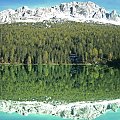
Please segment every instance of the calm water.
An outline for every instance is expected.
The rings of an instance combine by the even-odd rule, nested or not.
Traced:
[[[33,100],[44,101],[44,100],[48,101],[55,100],[71,102],[82,101],[98,100],[111,99],[115,99],[120,98],[120,69],[107,67],[105,66],[93,66],[63,65],[41,65],[37,66],[37,65],[32,66],[32,65],[27,66],[19,65],[0,65],[0,99],[3,100]],[[50,116],[36,115],[31,115],[26,117],[13,113],[15,114],[0,113],[0,120],[34,120],[47,120],[62,120],[62,118]],[[120,116],[120,111],[119,111],[115,113],[113,112],[109,112],[104,115],[103,115],[96,119],[97,120],[119,120]]]
[[[120,120],[120,109],[116,112],[110,111],[105,114],[100,116],[101,117],[99,117],[94,120]]]
[[[6,113],[0,112],[0,120],[71,120],[69,119],[62,119],[62,118],[49,115],[31,115],[33,114],[26,116],[22,116],[18,114],[14,113]],[[110,111],[106,113],[95,119],[96,120],[120,120],[120,109],[116,112]]]
[[[0,120],[70,120],[68,119],[62,119],[62,118],[49,115],[36,115],[32,114],[27,116],[22,116],[16,113],[8,113],[0,112]]]
[[[116,68],[111,68],[103,66],[92,66],[62,65],[54,65],[24,66],[21,65],[17,66],[2,65],[1,67],[0,65],[0,99],[15,100],[36,100],[40,101],[47,100],[58,100],[71,102],[82,101],[98,100],[109,99],[113,99],[120,98],[120,70]]]

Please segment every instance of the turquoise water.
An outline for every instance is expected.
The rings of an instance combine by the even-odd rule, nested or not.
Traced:
[[[48,115],[37,115],[31,114],[27,116],[23,116],[16,113],[10,113],[0,112],[0,120],[70,120],[68,119],[63,119],[59,117]]]
[[[27,116],[23,116],[16,113],[10,113],[0,112],[0,120],[71,120],[69,119],[63,119],[59,117],[48,115],[36,115],[32,114]],[[106,113],[95,119],[96,120],[120,120],[120,109],[116,112],[110,111]]]
[[[120,120],[120,108],[117,112],[111,111],[108,112],[95,119],[96,120]]]

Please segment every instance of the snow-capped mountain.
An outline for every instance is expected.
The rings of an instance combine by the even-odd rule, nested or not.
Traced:
[[[67,20],[71,21],[82,22],[90,22],[105,23],[109,23],[113,24],[120,25],[120,18],[118,14],[117,14],[115,10],[111,11],[113,12],[108,12],[108,11],[92,2],[88,1],[90,2],[78,2],[62,3],[59,5],[57,5],[52,7],[46,8],[41,8],[31,9],[26,6],[25,6],[18,8],[15,10],[10,9],[6,10],[0,12],[0,22],[1,24],[6,23],[23,22],[41,22],[45,20],[51,21],[54,20],[60,21],[62,20],[67,21]]]

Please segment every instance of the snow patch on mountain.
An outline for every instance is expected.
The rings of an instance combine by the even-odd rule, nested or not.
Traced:
[[[60,20],[68,21],[85,22],[89,22],[105,24],[107,23],[111,24],[120,25],[120,18],[116,11],[114,9],[112,12],[108,12],[105,8],[100,7],[100,6],[95,4],[95,3],[89,1],[87,2],[79,2],[61,3],[60,5],[52,6],[54,7],[42,8],[30,9],[29,7],[25,6],[18,8],[15,10],[10,9],[6,10],[0,12],[0,24],[8,23],[21,22],[42,22],[45,20],[50,21],[54,19],[55,20],[59,19]]]

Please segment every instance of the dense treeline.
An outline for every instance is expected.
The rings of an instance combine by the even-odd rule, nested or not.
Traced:
[[[23,63],[28,64],[55,63],[87,63],[100,62],[102,61],[120,59],[120,26],[106,25],[87,24],[72,22],[65,22],[63,23],[52,24],[48,23],[35,23],[37,24],[29,23],[24,23],[8,24],[0,25],[0,63]]]
[[[41,65],[37,66],[28,65],[30,66],[16,65],[17,66],[13,65],[12,66],[6,65],[7,66],[4,65],[0,66],[0,99],[15,100],[33,100],[33,99],[41,101],[47,100],[51,101],[52,100],[66,101],[68,102],[77,101],[81,101],[85,100],[87,101],[92,100],[115,99],[120,98],[120,69],[115,69],[103,66],[80,66],[74,65],[76,66],[70,65]],[[52,98],[50,99],[47,98]]]

